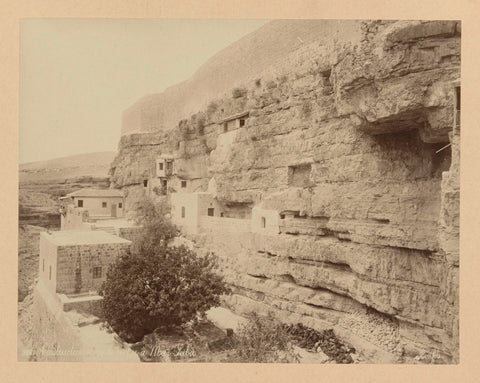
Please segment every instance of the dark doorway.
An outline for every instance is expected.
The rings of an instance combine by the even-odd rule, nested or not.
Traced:
[[[214,216],[214,208],[208,208],[208,216]]]

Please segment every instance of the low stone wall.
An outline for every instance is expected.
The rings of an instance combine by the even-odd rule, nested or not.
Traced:
[[[83,362],[92,361],[138,362],[140,357],[126,345],[120,342],[115,333],[110,333],[102,326],[97,317],[85,313],[81,314],[74,310],[65,312],[63,305],[57,295],[50,291],[41,281],[35,286],[33,309],[34,316],[32,334],[32,355],[31,360],[41,361]]]
[[[202,232],[214,233],[215,232],[226,232],[233,233],[246,232],[250,232],[251,228],[251,221],[252,220],[221,217],[200,216],[199,221],[199,225]]]
[[[62,307],[57,300],[54,294],[47,288],[40,281],[34,289],[34,318],[33,322],[34,326],[32,330],[33,340],[32,356],[35,361],[81,361],[82,358],[79,351],[82,347],[82,343],[78,334],[75,330],[72,324],[64,314]]]
[[[122,238],[126,239],[133,242],[140,234],[141,236],[142,228],[140,227],[121,227],[117,229],[117,235]]]

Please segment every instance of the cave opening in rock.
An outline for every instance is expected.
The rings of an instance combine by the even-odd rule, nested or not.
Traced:
[[[308,164],[304,164],[289,166],[288,169],[288,184],[292,186],[307,188],[311,185],[311,172],[312,168],[310,163]]]

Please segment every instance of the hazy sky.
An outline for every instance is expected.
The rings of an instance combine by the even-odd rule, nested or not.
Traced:
[[[21,22],[20,122],[19,135],[20,163],[49,159],[83,153],[116,150],[120,136],[122,111],[146,94],[162,92],[165,88],[189,78],[206,60],[223,48],[266,23],[266,20],[166,20],[104,19],[29,19]]]

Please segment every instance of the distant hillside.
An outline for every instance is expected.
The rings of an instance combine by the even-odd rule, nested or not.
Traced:
[[[20,164],[19,169],[19,222],[21,226],[28,225],[35,225],[47,228],[57,228],[60,224],[60,218],[58,210],[59,204],[58,197],[82,188],[109,188],[109,178],[108,174],[111,162],[116,154],[115,152],[98,152],[71,156],[44,161]]]
[[[96,153],[90,153],[58,158],[50,160],[20,164],[19,169],[20,183],[41,182],[46,182],[50,180],[72,179],[86,177],[103,178],[108,176],[110,165],[117,152],[98,152]]]
[[[166,89],[163,93],[148,95],[142,98],[123,113],[122,134],[170,129],[176,125],[181,119],[186,118],[201,109],[213,98],[230,91],[234,86],[247,80],[254,80],[264,71],[279,63],[289,54],[314,41],[322,45],[332,45],[335,40],[342,41],[359,42],[362,36],[361,23],[355,20],[276,20],[268,23],[217,53],[198,69],[190,79]]]

